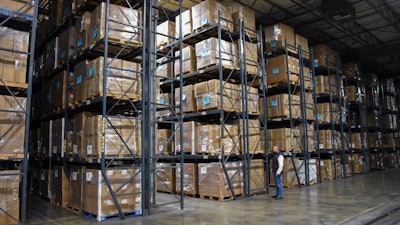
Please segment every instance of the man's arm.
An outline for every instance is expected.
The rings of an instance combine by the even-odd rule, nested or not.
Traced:
[[[281,154],[278,158],[278,166],[279,166],[277,171],[276,174],[276,175],[280,175],[283,169],[283,166],[284,158]]]

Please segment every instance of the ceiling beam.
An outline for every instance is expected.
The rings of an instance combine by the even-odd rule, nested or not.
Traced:
[[[377,12],[388,22],[390,26],[394,27],[399,33],[400,31],[400,18],[398,14],[387,4],[386,0],[366,0],[367,3]]]

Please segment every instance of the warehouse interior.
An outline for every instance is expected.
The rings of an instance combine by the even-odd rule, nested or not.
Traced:
[[[220,0],[149,0],[4,0],[0,5],[0,224],[123,224],[128,223],[151,224],[208,224],[212,223],[291,224],[395,224],[400,222],[399,199],[400,153],[400,86],[400,2],[393,0]],[[280,146],[284,157],[283,183],[285,188],[285,199],[277,200],[270,197],[275,193],[275,185],[271,171],[272,148],[275,144]],[[234,209],[237,217],[229,216]]]

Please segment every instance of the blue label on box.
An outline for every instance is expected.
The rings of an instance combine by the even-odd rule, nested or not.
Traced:
[[[98,28],[95,28],[93,31],[93,38],[96,38],[98,34]]]
[[[322,114],[317,114],[317,118],[318,120],[322,120],[323,117]]]
[[[270,46],[272,47],[276,47],[277,46],[277,42],[276,41],[272,41],[274,42],[271,42]]]
[[[56,89],[60,89],[61,84],[59,83],[61,82],[57,82],[56,85]]]
[[[63,58],[65,57],[65,51],[64,50],[60,52],[60,57]]]
[[[203,105],[207,105],[210,104],[210,98],[208,97],[204,97],[203,100]]]
[[[202,18],[201,23],[203,25],[207,24],[208,22],[208,18]]]
[[[318,60],[314,60],[313,65],[314,67],[318,67]]]
[[[95,67],[93,66],[91,66],[89,70],[89,77],[92,77],[93,76],[95,71]]]
[[[279,68],[274,68],[272,71],[273,74],[275,75],[279,73]]]
[[[204,57],[208,55],[208,51],[207,50],[203,50],[201,54],[202,57]]]
[[[69,14],[69,10],[70,9],[66,8],[64,10],[64,16],[67,16]]]
[[[78,39],[77,43],[77,47],[78,47],[82,46],[83,42],[83,38],[82,37]]]
[[[278,106],[278,101],[276,100],[272,100],[271,105],[274,107]]]
[[[160,104],[165,104],[164,99],[160,99]]]
[[[76,80],[76,84],[81,84],[82,82],[82,75],[78,75]]]

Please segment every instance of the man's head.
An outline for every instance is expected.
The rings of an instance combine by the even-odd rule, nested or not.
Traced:
[[[273,152],[275,153],[279,153],[280,151],[280,146],[276,145],[274,145],[273,148]]]

